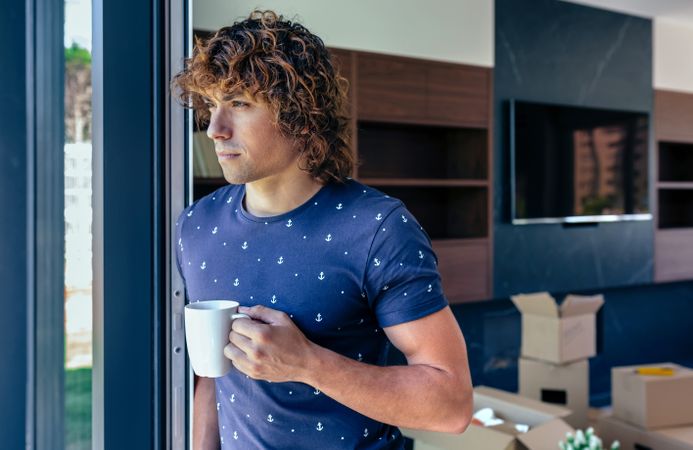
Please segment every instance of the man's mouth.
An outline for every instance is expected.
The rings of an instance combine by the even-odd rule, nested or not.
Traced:
[[[233,159],[241,155],[239,154],[241,153],[225,152],[217,152],[217,156],[219,160],[226,160]]]

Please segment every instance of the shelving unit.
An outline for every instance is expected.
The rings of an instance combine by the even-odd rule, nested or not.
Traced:
[[[363,52],[333,50],[351,87],[352,125],[355,131],[356,153],[359,164],[354,176],[361,181],[403,201],[430,236],[437,256],[445,294],[452,303],[491,298],[492,249],[491,214],[492,185],[491,178],[491,70],[486,68]]]
[[[491,214],[492,187],[491,96],[492,71],[486,68],[340,49],[330,49],[340,72],[349,82],[349,105],[355,158],[359,163],[353,175],[358,180],[402,200],[431,237],[438,259],[444,290],[451,303],[491,298],[492,249]],[[194,198],[198,198],[226,184],[225,179],[194,177]]]
[[[693,94],[665,91],[655,91],[655,118],[657,143],[656,162],[657,172],[656,195],[657,200],[655,242],[655,281],[668,281],[693,279],[693,130],[691,126],[693,122]]]

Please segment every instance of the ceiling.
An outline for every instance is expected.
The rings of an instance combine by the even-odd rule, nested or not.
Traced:
[[[574,3],[629,14],[648,18],[688,24],[693,28],[693,0],[563,0]]]

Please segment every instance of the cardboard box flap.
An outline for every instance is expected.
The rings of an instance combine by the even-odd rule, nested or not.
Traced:
[[[517,439],[530,450],[554,450],[558,448],[558,442],[565,439],[567,432],[573,432],[573,429],[560,419],[555,419],[531,429],[527,433],[518,435]]]
[[[657,430],[657,433],[661,435],[671,439],[675,441],[683,442],[690,445],[693,445],[693,426],[685,426],[681,427],[676,427],[668,428]]]
[[[486,448],[507,449],[515,440],[515,435],[497,432],[489,428],[471,424],[463,434],[458,434],[401,428],[399,429],[405,437],[428,444],[437,448],[448,449],[459,449],[462,442],[483,442]]]
[[[526,294],[520,294],[511,296],[512,301],[521,312],[523,314],[528,314],[552,317],[559,317],[558,308],[554,299],[548,292],[538,292],[540,293]]]
[[[563,302],[560,307],[561,316],[565,317],[570,316],[575,316],[596,313],[604,303],[603,295],[599,294],[599,295],[588,296],[568,295]]]
[[[532,426],[545,422],[557,417],[566,417],[572,413],[569,409],[528,398],[512,393],[489,387],[483,386],[478,386],[474,388],[474,405],[475,411],[484,407],[490,407],[494,409],[498,415],[517,423],[523,423]]]

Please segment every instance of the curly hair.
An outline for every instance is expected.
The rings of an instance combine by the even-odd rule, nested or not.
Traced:
[[[201,129],[209,125],[210,114],[205,103],[205,93],[218,89],[222,92],[244,92],[267,103],[274,115],[274,122],[285,137],[296,139],[306,167],[300,167],[322,182],[335,181],[342,182],[351,175],[354,164],[347,106],[348,81],[338,73],[322,40],[298,23],[293,23],[272,11],[255,11],[246,19],[220,29],[207,40],[196,39],[193,55],[185,60],[184,69],[173,77],[171,86],[179,91],[177,96],[183,107],[195,110]]]

